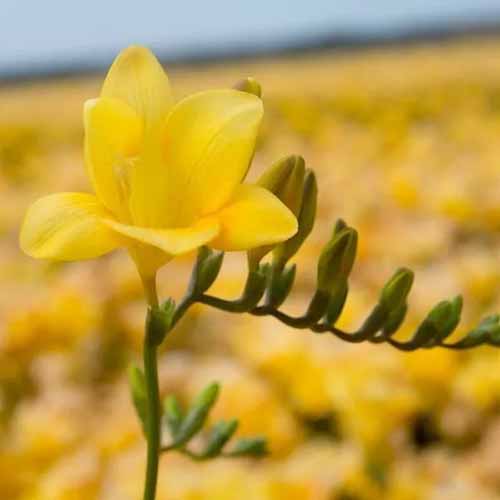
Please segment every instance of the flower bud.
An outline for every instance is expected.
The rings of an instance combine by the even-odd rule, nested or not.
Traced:
[[[430,342],[431,344],[438,343],[451,334],[458,324],[460,317],[462,306],[462,297],[457,297],[452,301],[442,301],[435,306],[429,313],[418,329],[412,340],[415,345],[422,346]]]
[[[317,289],[330,293],[337,283],[346,281],[351,271],[355,257],[357,245],[357,232],[351,228],[346,228],[335,234],[323,250],[318,263],[317,278]]]
[[[255,269],[251,269],[248,275],[243,294],[243,299],[241,303],[242,311],[247,311],[256,306],[264,294],[266,287],[268,270],[267,265],[261,265]]]
[[[271,192],[276,196],[297,216],[299,213],[302,203],[304,185],[305,169],[305,163],[302,157],[298,156],[289,156],[276,162],[267,170],[262,175],[256,183]],[[274,246],[266,246],[251,250],[248,254],[252,266],[256,266],[267,253],[272,250]]]
[[[275,247],[274,252],[274,261],[283,266],[299,249],[312,230],[315,221],[317,201],[317,182],[314,172],[310,170],[306,170],[302,194],[302,203],[297,217],[298,223],[298,231],[293,237]]]
[[[382,289],[379,301],[382,306],[388,311],[396,310],[403,306],[406,302],[407,297],[411,289],[414,278],[414,274],[410,269],[402,268],[395,273]]]
[[[391,310],[383,328],[383,333],[385,337],[390,336],[398,330],[402,323],[406,315],[408,307],[406,302],[399,307],[395,309]]]
[[[269,303],[272,307],[277,308],[285,301],[291,290],[296,274],[296,265],[294,264],[284,268],[281,272],[276,269],[270,286],[269,297]]]
[[[460,319],[463,301],[461,296],[457,296],[453,301],[443,301],[436,305],[430,313],[427,318],[428,321],[432,322],[437,332],[437,336],[436,340],[442,340],[452,333],[458,324]]]
[[[305,173],[305,163],[303,158],[299,156],[294,155],[280,160],[272,165],[266,172],[264,172],[257,182],[257,184],[274,193],[297,217],[302,203],[303,190]]]
[[[496,346],[500,345],[500,316],[496,314],[484,318],[476,328],[467,334],[468,335],[456,344],[463,348],[469,348],[488,342]]]
[[[224,256],[223,252],[212,250],[206,247],[201,247],[198,253],[197,259],[192,276],[191,287],[195,294],[201,294],[208,290],[219,274],[222,264]]]
[[[340,282],[335,286],[333,288],[330,293],[330,299],[327,308],[325,320],[326,319],[327,324],[334,325],[340,316],[344,307],[347,298],[348,292],[348,285],[347,280]]]
[[[374,308],[364,322],[359,331],[363,333],[366,338],[370,337],[379,331],[384,325],[388,318],[388,313],[386,309],[379,303]]]
[[[252,94],[260,98],[262,97],[262,90],[261,86],[255,79],[251,77],[247,77],[236,84],[234,88],[238,90]]]

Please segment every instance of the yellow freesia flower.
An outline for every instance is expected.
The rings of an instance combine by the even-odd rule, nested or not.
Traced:
[[[58,193],[41,198],[29,208],[22,227],[20,241],[22,249],[33,257],[69,261],[97,257],[120,247],[127,247],[143,276],[150,276],[169,259],[206,244],[226,251],[245,250],[286,240],[297,231],[297,222],[290,210],[274,195],[262,187],[242,183],[250,164],[263,111],[262,101],[254,95],[236,90],[212,90],[194,94],[174,104],[167,76],[153,54],[143,47],[130,47],[121,53],[110,68],[99,98],[87,101],[84,106],[85,152],[86,167],[95,193]]]

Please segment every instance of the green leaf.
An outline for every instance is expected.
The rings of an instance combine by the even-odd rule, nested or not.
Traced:
[[[220,454],[221,451],[224,446],[230,439],[236,431],[238,426],[238,422],[235,418],[229,421],[220,421],[213,427],[208,438],[204,451],[202,453],[202,457],[209,458],[215,457]]]
[[[264,456],[268,454],[267,441],[264,437],[255,437],[253,438],[242,438],[237,441],[234,448],[226,455],[234,457],[241,457],[245,456],[252,457],[260,457]]]
[[[132,363],[128,369],[129,386],[133,403],[143,429],[145,431],[147,415],[147,397],[144,373],[136,364]]]
[[[184,418],[182,409],[177,399],[174,395],[170,395],[165,399],[163,403],[164,415],[164,420],[168,428],[173,439],[175,439]]]
[[[180,447],[184,445],[196,434],[201,430],[211,409],[215,403],[217,399],[219,391],[219,385],[216,383],[212,383],[203,390],[197,397],[184,418],[179,428],[174,441],[174,447]]]

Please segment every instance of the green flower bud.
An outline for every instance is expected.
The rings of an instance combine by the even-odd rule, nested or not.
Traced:
[[[462,306],[462,297],[457,297],[452,301],[442,301],[435,306],[429,313],[418,329],[412,340],[415,345],[420,346],[426,345],[430,342],[433,344],[441,341],[453,332],[459,322]]]
[[[348,285],[347,281],[343,281],[335,285],[331,291],[330,295],[330,299],[328,304],[325,318],[327,323],[330,325],[334,325],[337,321],[341,314],[345,304],[347,298],[348,292]]]
[[[313,228],[316,215],[317,197],[317,184],[314,172],[306,170],[304,182],[301,207],[297,218],[298,222],[298,231],[293,237],[286,241],[275,247],[274,252],[274,261],[282,266],[299,250],[305,240],[309,235]]]
[[[248,275],[243,293],[242,310],[247,311],[256,306],[264,294],[266,287],[268,270],[267,266],[260,266],[255,269],[251,269]]]
[[[462,297],[458,296],[452,301],[443,301],[436,305],[428,315],[427,320],[432,323],[436,330],[436,341],[441,341],[453,332],[460,321],[461,312],[463,303]]]
[[[337,283],[346,281],[352,269],[356,253],[357,245],[357,232],[351,228],[346,228],[335,234],[330,241],[325,247],[318,261],[317,280],[317,289],[330,293]]]
[[[212,383],[203,390],[198,396],[184,418],[176,434],[174,444],[175,447],[180,447],[186,444],[194,435],[198,433],[203,426],[210,411],[217,399],[219,391],[219,385],[216,383]]]
[[[272,307],[277,308],[285,301],[290,292],[295,279],[296,271],[296,265],[294,264],[285,268],[281,271],[278,269],[274,268],[274,273],[272,281],[270,285],[269,298],[269,303]]]
[[[472,347],[489,341],[494,345],[500,345],[500,316],[497,314],[484,318],[477,327],[473,330],[463,339],[459,343],[461,347]]]
[[[359,331],[363,333],[365,338],[367,338],[373,335],[382,329],[388,318],[388,312],[381,304],[377,304],[369,315],[364,322]]]
[[[234,88],[238,90],[252,94],[260,98],[262,97],[262,90],[261,86],[255,79],[251,77],[247,77],[236,84]]]
[[[216,279],[220,271],[223,262],[224,254],[223,252],[212,250],[206,247],[201,247],[198,253],[197,259],[192,276],[192,280],[190,286],[191,290],[197,295],[201,294],[207,291]]]
[[[305,172],[305,163],[302,157],[298,156],[289,156],[278,161],[265,171],[257,182],[259,186],[263,187],[274,194],[297,216],[301,208],[302,202]],[[251,266],[255,266],[261,261],[263,257],[273,249],[274,245],[256,248],[252,250],[248,253]]]
[[[414,278],[414,274],[410,269],[402,268],[395,273],[382,289],[379,301],[381,305],[389,311],[400,309],[405,303],[412,286]]]
[[[388,318],[384,325],[383,329],[383,333],[386,337],[391,335],[397,331],[401,325],[406,315],[408,307],[406,302],[397,308],[390,311]]]
[[[273,164],[266,172],[264,172],[257,182],[258,185],[270,191],[274,194],[297,216],[300,210],[302,202],[305,173],[305,163],[303,158],[299,156],[293,155],[282,159]]]
[[[234,419],[229,421],[221,421],[216,424],[211,431],[206,444],[205,448],[202,453],[202,458],[210,458],[218,456],[224,446],[234,434],[236,432],[238,425],[238,421]]]
[[[310,323],[314,323],[320,320],[324,315],[327,310],[329,303],[330,298],[330,294],[324,290],[318,289],[314,294],[310,302],[305,316],[307,317]]]
[[[143,430],[145,431],[146,420],[147,416],[147,399],[145,377],[143,372],[136,364],[132,363],[129,367],[128,372],[129,386],[133,403],[142,426]]]
[[[268,453],[267,442],[265,438],[256,437],[254,438],[242,438],[238,440],[234,447],[228,455],[234,457],[250,456],[253,457],[262,457]]]

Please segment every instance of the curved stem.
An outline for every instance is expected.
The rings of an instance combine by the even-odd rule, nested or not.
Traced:
[[[145,482],[144,489],[144,500],[155,500],[157,483],[161,439],[160,416],[160,404],[158,374],[157,363],[157,352],[158,346],[155,339],[155,333],[153,329],[154,322],[150,320],[150,309],[148,315],[146,322],[146,329],[144,339],[144,349],[143,353],[145,382],[147,397],[147,417],[146,424],[147,446],[147,461]],[[158,301],[155,280],[155,276],[147,280],[143,279],[144,287],[150,308],[158,307]]]

